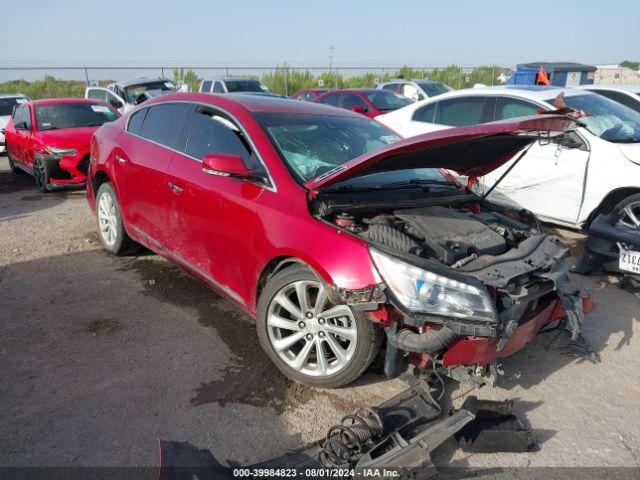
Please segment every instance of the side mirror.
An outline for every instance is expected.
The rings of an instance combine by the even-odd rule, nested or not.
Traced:
[[[203,159],[203,172],[210,175],[227,176],[246,179],[250,179],[257,178],[254,171],[249,169],[245,166],[244,161],[241,156],[233,154],[213,153],[205,155]]]
[[[361,114],[365,114],[368,110],[366,107],[360,106],[356,106],[351,108],[351,111]]]
[[[15,131],[16,130],[27,130],[27,125],[25,121],[21,121],[14,124]]]

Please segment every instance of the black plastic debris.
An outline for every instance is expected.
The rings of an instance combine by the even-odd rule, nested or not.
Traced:
[[[480,400],[474,396],[469,396],[462,405],[461,411],[468,411],[474,414],[475,418],[462,427],[454,436],[463,451],[475,453],[521,452],[534,451],[536,447],[531,431],[527,429],[518,417],[513,414],[513,400],[501,401]]]

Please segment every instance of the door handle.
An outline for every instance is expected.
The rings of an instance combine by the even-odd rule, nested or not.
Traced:
[[[127,160],[125,158],[118,156],[120,155],[115,155],[116,161],[117,159],[118,164],[122,165],[126,164]]]
[[[174,193],[179,194],[184,190],[180,187],[176,185],[171,182],[168,182],[168,186]]]

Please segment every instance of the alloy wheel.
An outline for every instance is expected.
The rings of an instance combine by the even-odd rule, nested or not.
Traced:
[[[117,239],[117,223],[118,223],[115,205],[112,196],[107,192],[103,192],[98,199],[98,221],[101,236],[106,245],[110,247],[114,245]]]
[[[320,282],[303,280],[291,283],[282,288],[274,297],[269,306],[266,322],[269,341],[273,349],[286,364],[297,371],[306,375],[317,377],[332,375],[344,369],[350,362],[355,352],[358,332],[354,315],[347,305],[334,305],[328,298],[324,287]]]
[[[626,205],[619,211],[617,215],[618,219],[618,225],[620,225],[637,230],[640,230],[640,201],[636,201],[630,203]]]
[[[46,191],[46,180],[45,175],[44,166],[41,160],[37,160],[34,170],[34,177],[37,187],[42,191]]]

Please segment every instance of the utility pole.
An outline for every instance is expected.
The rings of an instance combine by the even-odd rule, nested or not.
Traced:
[[[334,56],[334,46],[330,46],[329,51],[329,71],[330,75],[332,73]],[[338,84],[337,76],[336,74],[335,87],[336,88],[338,87],[337,82]]]

